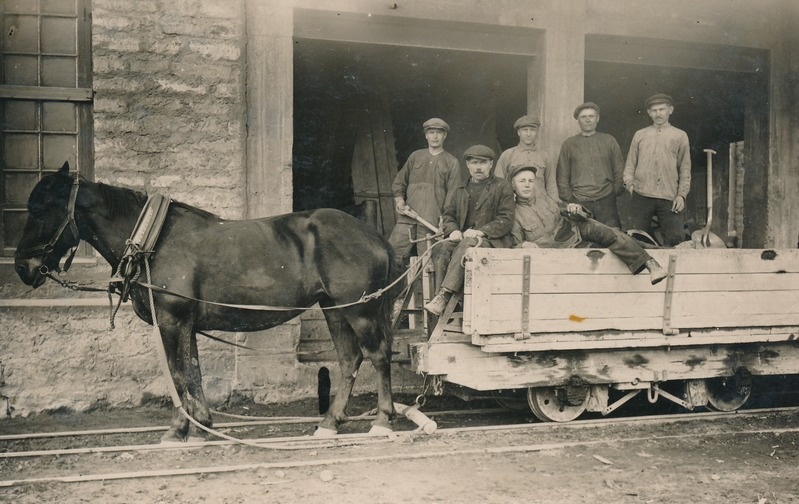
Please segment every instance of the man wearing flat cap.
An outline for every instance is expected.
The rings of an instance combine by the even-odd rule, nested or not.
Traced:
[[[514,199],[510,183],[493,175],[495,152],[485,145],[473,145],[465,151],[464,156],[470,176],[467,180],[463,181],[452,194],[444,209],[442,217],[442,229],[448,240],[437,246],[433,254],[433,260],[437,279],[444,277],[435,297],[423,307],[433,315],[441,315],[448,303],[453,293],[462,292],[464,279],[463,257],[468,249],[474,247],[509,247],[511,243],[509,234],[514,220]]]
[[[622,177],[624,166],[624,158],[618,143],[613,136],[596,130],[600,117],[599,106],[592,102],[586,102],[576,108],[573,115],[578,122],[581,132],[566,139],[562,145],[557,165],[557,179],[558,193],[562,201],[581,205],[591,212],[596,220],[610,227],[621,228],[616,198],[624,192]]]
[[[537,115],[524,115],[515,121],[514,126],[520,141],[518,145],[504,151],[497,161],[495,175],[504,179],[510,168],[522,166],[535,166],[540,174],[536,182],[554,199],[558,200],[558,190],[555,169],[548,164],[548,156],[546,152],[538,148],[536,141],[541,122]]]
[[[410,240],[424,237],[429,231],[415,219],[407,215],[409,210],[413,210],[423,219],[432,224],[438,224],[448,194],[457,187],[461,179],[460,167],[457,158],[445,151],[443,145],[450,128],[446,122],[439,118],[431,118],[423,123],[423,129],[428,147],[413,152],[395,177],[392,187],[397,215],[397,221],[389,238],[389,242],[395,250],[395,259],[397,267],[402,268],[413,251],[414,244]],[[421,240],[418,244],[418,253],[422,254],[426,248],[426,243]]]
[[[515,220],[511,233],[515,248],[574,248],[584,241],[592,243],[600,247],[606,247],[626,264],[631,273],[636,274],[645,269],[649,271],[651,284],[657,284],[667,276],[667,272],[630,236],[616,228],[610,227],[592,218],[590,213],[580,204],[553,200],[535,185],[536,167],[513,167],[509,174],[515,196]]]
[[[653,215],[657,215],[665,246],[675,246],[685,239],[683,218],[685,206],[685,200],[690,188],[691,178],[691,164],[689,142],[686,132],[671,125],[669,120],[674,108],[671,96],[664,94],[655,94],[645,101],[647,112],[653,122],[651,126],[637,131],[632,140],[623,175],[623,182],[630,194],[629,219],[626,228],[649,231],[650,223]]]

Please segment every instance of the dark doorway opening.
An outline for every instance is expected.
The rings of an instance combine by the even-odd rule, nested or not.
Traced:
[[[411,47],[302,39],[296,39],[294,53],[294,142],[293,147],[294,211],[331,206],[356,213],[366,200],[376,201],[376,225],[385,234],[390,233],[394,220],[390,187],[397,170],[414,150],[426,147],[421,124],[430,117],[441,117],[451,125],[444,148],[457,157],[471,144],[482,143],[498,150],[515,144],[517,139],[511,125],[527,109],[527,70],[530,57]]]
[[[713,159],[713,231],[720,236],[727,236],[728,200],[736,196],[729,191],[729,164],[730,144],[741,141],[757,141],[757,138],[746,138],[748,114],[757,113],[752,109],[761,107],[760,100],[752,95],[761,87],[752,84],[757,77],[751,73],[668,67],[619,63],[587,61],[585,65],[585,100],[598,102],[602,110],[598,130],[614,135],[626,157],[634,132],[651,124],[643,103],[648,96],[660,92],[670,94],[675,100],[675,110],[670,120],[673,125],[687,132],[691,146],[692,178],[691,190],[687,199],[686,222],[689,233],[704,226],[707,220],[706,175],[707,163],[705,149],[714,149],[717,153]],[[619,210],[623,215],[627,210],[623,196],[619,201]]]

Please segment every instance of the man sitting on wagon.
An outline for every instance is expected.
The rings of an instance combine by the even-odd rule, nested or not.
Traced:
[[[442,230],[449,239],[438,245],[432,256],[437,274],[447,271],[436,296],[423,307],[432,314],[439,315],[444,311],[453,293],[463,290],[464,278],[463,257],[468,249],[474,247],[508,247],[512,244],[509,236],[514,220],[514,207],[513,192],[509,183],[504,179],[494,176],[494,160],[496,156],[493,150],[483,145],[474,145],[466,150],[464,154],[470,177],[459,185],[449,196],[442,215]]]
[[[651,283],[656,284],[664,279],[667,274],[660,264],[653,258],[629,235],[601,223],[592,218],[590,213],[577,203],[566,203],[554,200],[534,184],[537,170],[534,166],[513,167],[508,174],[516,198],[515,209],[515,219],[511,234],[515,248],[537,247],[548,248],[572,248],[584,241],[591,242],[601,247],[606,247],[624,262],[634,275],[646,269],[649,271]]]

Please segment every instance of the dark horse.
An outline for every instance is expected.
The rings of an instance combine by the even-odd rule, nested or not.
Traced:
[[[226,221],[208,212],[177,202],[171,204],[150,261],[153,284],[195,300],[154,291],[157,320],[171,374],[184,409],[202,425],[212,425],[203,391],[196,339],[196,331],[257,331],[283,324],[317,302],[321,305],[339,358],[341,381],[335,399],[319,426],[321,432],[335,431],[344,420],[356,373],[365,355],[372,361],[378,376],[378,412],[373,426],[388,429],[394,413],[390,377],[391,336],[390,321],[392,300],[386,295],[342,308],[324,309],[354,302],[391,282],[392,249],[383,238],[361,221],[337,210],[323,209],[254,220]],[[34,187],[28,202],[29,216],[15,255],[15,268],[23,282],[36,288],[45,283],[47,271],[58,270],[60,259],[83,238],[116,270],[147,197],[137,191],[76,179],[66,163],[57,173],[47,175]],[[206,436],[175,408],[169,431],[161,439],[167,441]],[[136,315],[152,325],[148,290],[134,282],[130,296]],[[196,300],[228,304],[299,308],[288,311],[260,311],[207,304]]]

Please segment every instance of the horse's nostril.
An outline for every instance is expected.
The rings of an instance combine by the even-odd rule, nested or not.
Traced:
[[[15,266],[15,270],[17,274],[21,277],[26,274],[27,270],[25,266],[19,263],[18,262]]]

